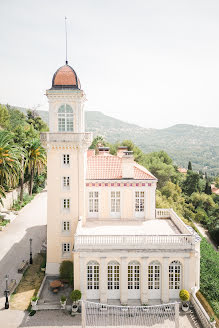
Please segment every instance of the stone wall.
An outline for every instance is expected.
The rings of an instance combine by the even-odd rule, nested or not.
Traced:
[[[17,200],[20,194],[20,187],[17,188],[10,192],[6,193],[6,198],[3,198],[3,207],[0,203],[0,212],[4,207],[4,209],[8,209],[7,210],[11,208],[13,204],[13,202]],[[24,184],[24,193],[28,193],[28,182]]]

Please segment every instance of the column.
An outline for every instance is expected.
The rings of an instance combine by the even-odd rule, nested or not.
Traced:
[[[181,277],[181,278],[183,282],[183,284],[181,284],[181,288],[185,289],[189,291],[190,291],[190,287],[194,287],[192,286],[190,286],[190,271],[189,273],[190,265],[190,258],[184,258],[184,266],[182,271],[183,277]]]
[[[120,300],[121,304],[127,304],[128,300],[128,272],[127,257],[121,257],[121,262],[120,279]]]
[[[169,302],[169,257],[164,257],[163,259],[162,276],[162,302],[165,303]]]
[[[80,257],[80,288],[82,295],[82,300],[86,300],[86,296],[87,282],[87,277],[86,262],[86,258]]]
[[[107,303],[107,268],[106,257],[101,257],[100,260],[100,274],[99,278],[100,284],[100,303],[108,304]]]
[[[148,257],[143,257],[141,263],[141,272],[140,276],[141,282],[140,286],[141,296],[141,303],[143,304],[147,304],[148,302]]]

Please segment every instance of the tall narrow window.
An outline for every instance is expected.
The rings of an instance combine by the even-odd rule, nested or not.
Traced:
[[[120,212],[120,191],[111,191],[111,213],[113,214],[117,214],[117,216]]]
[[[58,131],[61,132],[73,132],[73,111],[71,107],[67,104],[65,104],[61,106],[58,111]]]
[[[70,243],[63,243],[62,246],[62,250],[64,254],[70,253]]]
[[[95,192],[89,192],[89,211],[91,214],[94,213],[98,213],[99,211],[99,194],[96,190]]]
[[[144,191],[136,191],[135,194],[135,212],[139,213],[143,213],[144,211]]]
[[[65,210],[69,210],[70,208],[70,199],[63,199],[63,209]]]
[[[148,267],[148,289],[160,289],[160,266],[159,262],[152,262]]]
[[[177,290],[181,289],[181,263],[178,261],[172,261],[169,267],[169,289],[172,290]]]
[[[63,188],[65,189],[69,189],[70,187],[70,177],[66,176],[68,177],[64,176],[63,179]]]
[[[63,231],[66,232],[70,230],[70,222],[68,221],[63,221]]]
[[[138,262],[131,262],[133,263],[129,263],[128,268],[128,289],[139,289],[140,287],[140,266]]]
[[[108,289],[111,290],[115,290],[119,289],[119,263],[115,262],[110,262],[108,265]]]
[[[96,262],[89,262],[87,266],[87,289],[90,290],[98,290],[99,288],[99,264]]]
[[[63,165],[65,166],[69,166],[70,164],[70,155],[68,154],[63,154]]]

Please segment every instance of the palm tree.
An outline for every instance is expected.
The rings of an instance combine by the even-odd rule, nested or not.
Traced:
[[[33,182],[34,176],[36,173],[40,174],[44,170],[46,163],[46,153],[44,148],[40,145],[40,141],[37,139],[33,139],[26,148],[27,152],[26,165],[24,165],[28,168],[28,172],[30,175],[29,194],[32,195],[33,186]]]
[[[10,132],[6,131],[0,131],[0,183],[1,187],[5,186],[11,188],[9,187],[13,187],[18,183],[20,170],[20,162],[19,160],[21,152],[21,149],[15,145],[13,140],[13,136]]]
[[[7,197],[5,195],[5,191],[3,187],[3,186],[0,185],[0,203],[3,207],[3,203],[2,198],[3,198]]]

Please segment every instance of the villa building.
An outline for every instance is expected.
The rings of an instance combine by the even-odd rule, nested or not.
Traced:
[[[123,304],[138,303],[167,302],[172,299],[178,299],[180,289],[184,288],[190,291],[193,286],[199,288],[200,240],[196,233],[182,221],[172,209],[155,209],[155,196],[157,180],[147,169],[134,162],[133,154],[124,147],[119,148],[116,156],[110,155],[108,148],[101,147],[97,156],[93,150],[87,150],[92,141],[92,133],[85,132],[84,121],[84,103],[86,99],[75,71],[67,64],[57,70],[53,77],[51,89],[46,92],[49,102],[49,126],[50,132],[41,134],[43,145],[47,148],[48,160],[48,208],[47,231],[47,259],[46,274],[51,275],[58,274],[60,263],[64,260],[70,260],[74,262],[74,288],[82,291],[82,299],[97,300],[103,303],[111,303],[119,301]]]

